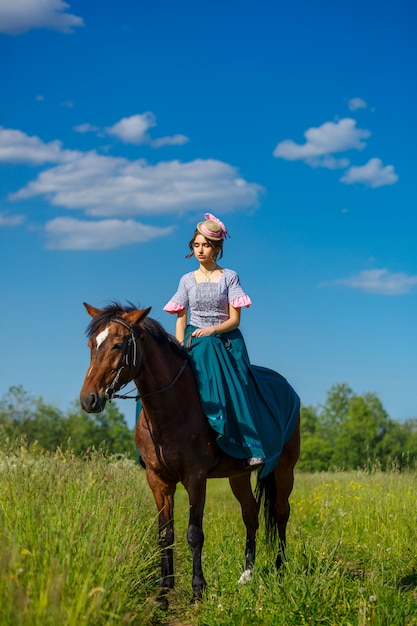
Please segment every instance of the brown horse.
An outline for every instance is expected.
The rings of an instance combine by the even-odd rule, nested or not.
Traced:
[[[206,583],[202,571],[201,558],[204,536],[202,527],[207,478],[228,477],[232,491],[240,504],[246,531],[245,569],[239,582],[250,580],[254,565],[256,537],[260,504],[264,505],[268,541],[275,542],[278,533],[277,568],[282,564],[286,541],[286,528],[290,512],[289,499],[293,486],[293,470],[298,459],[300,446],[299,421],[295,431],[284,446],[275,470],[258,481],[256,499],[251,488],[250,471],[241,460],[226,455],[217,446],[215,433],[211,429],[201,407],[196,380],[186,351],[154,320],[148,317],[150,309],[138,310],[115,303],[101,310],[84,303],[85,308],[92,318],[87,330],[91,355],[91,361],[80,395],[81,405],[87,413],[101,412],[112,397],[123,397],[115,393],[131,381],[135,382],[143,407],[137,424],[135,439],[158,510],[159,540],[161,551],[161,577],[156,602],[163,607],[168,606],[167,593],[174,585],[173,553],[174,531],[174,493],[179,482],[183,484],[188,494],[190,508],[187,540],[192,553],[193,572],[192,577],[193,599],[200,599]]]

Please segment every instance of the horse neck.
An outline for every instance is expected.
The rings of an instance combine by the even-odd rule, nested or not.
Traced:
[[[171,384],[182,365],[184,361],[171,350],[169,346],[160,343],[152,337],[149,331],[146,331],[143,341],[141,361],[138,374],[134,381],[139,392],[144,398],[145,403],[150,404],[146,396],[154,403],[160,404],[164,400],[165,392],[160,393],[158,392]]]
[[[147,427],[152,433],[152,437],[157,437],[169,444],[185,435],[188,443],[193,437],[202,436],[206,431],[208,424],[201,407],[199,394],[194,373],[186,356],[182,358],[181,354],[177,354],[167,345],[161,345],[154,339],[148,336],[144,342],[142,366],[135,383],[141,397]]]

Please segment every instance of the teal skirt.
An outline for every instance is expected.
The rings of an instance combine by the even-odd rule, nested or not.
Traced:
[[[198,338],[190,336],[195,327],[187,326],[184,344],[188,350],[196,376],[201,398],[203,410],[217,435],[217,443],[223,451],[233,457],[240,458],[261,457],[265,463],[261,473],[261,478],[271,472],[277,464],[283,447],[295,431],[299,416],[300,400],[297,394],[284,377],[272,370],[257,366],[251,365],[244,340],[240,330]]]

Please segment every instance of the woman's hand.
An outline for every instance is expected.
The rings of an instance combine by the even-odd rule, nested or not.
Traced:
[[[215,327],[211,326],[212,327],[199,328],[193,331],[191,335],[191,336],[196,337],[205,337],[210,336],[216,332]]]
[[[192,336],[197,337],[203,337],[210,336],[214,334],[220,334],[232,331],[239,327],[240,319],[240,308],[236,309],[231,305],[229,305],[229,319],[216,326],[211,326],[203,328],[199,328],[193,331]]]

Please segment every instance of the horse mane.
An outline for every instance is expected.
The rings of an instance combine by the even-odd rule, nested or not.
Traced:
[[[86,330],[88,340],[99,331],[101,327],[105,326],[115,319],[122,318],[122,313],[129,313],[139,309],[130,302],[126,305],[123,305],[118,302],[112,302],[101,310],[90,322]],[[145,328],[156,341],[162,346],[166,345],[177,355],[184,359],[189,357],[185,349],[181,346],[175,338],[167,332],[159,322],[154,319],[147,316],[143,322]]]
[[[168,333],[159,322],[152,318],[146,317],[144,321],[144,325],[145,327],[156,341],[161,345],[168,345],[174,353],[184,359],[188,358],[188,353],[180,344],[175,337]]]

